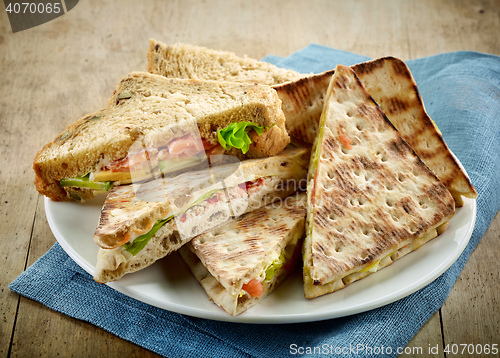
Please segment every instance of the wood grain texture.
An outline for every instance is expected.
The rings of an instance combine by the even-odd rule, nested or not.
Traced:
[[[145,69],[148,40],[151,36],[166,43],[183,42],[226,50],[260,59],[267,54],[286,56],[312,43],[316,43],[376,58],[391,55],[406,60],[450,51],[469,50],[500,54],[500,3],[496,0],[467,1],[459,0],[330,1],[326,0],[268,1],[179,0],[138,2],[133,0],[107,1],[83,0],[69,13],[42,26],[12,34],[3,3],[0,7],[0,130],[0,215],[2,226],[0,241],[0,288],[0,356],[24,357],[29,356],[142,356],[151,357],[156,355],[91,325],[52,311],[40,304],[20,297],[7,288],[8,284],[46,251],[55,241],[46,221],[42,198],[36,193],[33,183],[32,160],[36,152],[74,120],[103,106],[120,78],[132,71]],[[423,327],[408,345],[409,348],[440,344],[440,358],[445,343],[498,343],[500,322],[498,270],[500,219],[498,214],[490,229],[471,257],[444,306]]]
[[[500,213],[495,219],[472,255],[453,288],[447,300],[441,309],[443,325],[444,344],[488,344],[499,343],[500,335],[499,313],[500,301],[500,282],[499,278],[500,266],[500,260],[498,260],[498,247],[500,236]]]

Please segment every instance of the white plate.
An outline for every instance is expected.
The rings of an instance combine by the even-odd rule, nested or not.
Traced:
[[[476,200],[466,199],[462,208],[458,208],[447,229],[442,235],[387,267],[334,293],[310,300],[304,298],[301,274],[297,272],[258,305],[238,316],[232,317],[211,302],[178,254],[173,254],[143,270],[126,276],[119,281],[108,284],[112,288],[138,300],[171,311],[207,319],[247,323],[288,323],[316,321],[350,315],[370,310],[385,305],[402,298],[429,284],[451,266],[460,255],[468,243],[474,227],[476,215]],[[98,248],[93,241],[93,235],[99,216],[104,197],[100,196],[84,204],[73,202],[54,202],[45,197],[45,209],[49,224],[57,240],[70,257],[92,275],[96,264]]]

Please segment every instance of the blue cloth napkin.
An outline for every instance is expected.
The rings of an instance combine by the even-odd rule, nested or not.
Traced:
[[[367,312],[342,318],[310,323],[274,325],[256,325],[219,322],[185,316],[153,307],[125,296],[104,285],[99,285],[84,271],[56,244],[42,257],[8,286],[17,293],[38,301],[54,310],[91,323],[127,340],[167,357],[245,357],[283,357],[299,355],[299,347],[311,349],[312,353],[304,356],[319,356],[326,353],[330,355],[380,357],[380,347],[385,347],[385,356],[396,357],[398,347],[404,347],[421,327],[444,302],[471,253],[481,239],[500,207],[500,74],[500,57],[472,52],[454,52],[407,62],[417,82],[428,112],[440,128],[447,143],[466,168],[478,192],[476,225],[470,242],[461,256],[446,272],[429,285],[409,296],[386,306]],[[307,73],[333,69],[338,63],[349,65],[364,61],[369,58],[313,44],[285,58],[269,56],[264,59],[279,66]],[[371,347],[374,352],[356,350],[361,347]]]

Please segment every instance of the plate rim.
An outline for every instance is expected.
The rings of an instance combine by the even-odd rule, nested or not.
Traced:
[[[238,316],[231,316],[211,303],[217,310],[206,310],[200,307],[183,306],[173,302],[160,301],[152,297],[137,294],[127,286],[122,285],[121,281],[106,283],[107,286],[127,296],[142,302],[156,307],[188,316],[226,322],[265,324],[285,324],[320,321],[334,318],[338,318],[364,312],[387,305],[403,298],[415,292],[428,285],[447,270],[461,255],[469,242],[475,226],[477,209],[477,199],[464,198],[464,206],[458,210],[470,207],[471,218],[466,231],[452,255],[448,255],[446,260],[435,267],[423,277],[400,290],[386,294],[373,300],[368,300],[363,304],[355,306],[349,306],[341,310],[326,312],[304,313],[274,316],[251,315],[251,309]],[[92,276],[94,268],[78,254],[61,232],[55,219],[52,215],[52,205],[58,205],[58,202],[54,202],[45,196],[44,207],[48,223],[57,241],[68,255],[83,269]],[[386,270],[398,265],[408,257],[419,250],[415,250],[387,267]],[[331,297],[337,293],[349,289],[352,285],[323,297]],[[376,275],[370,275],[363,279],[367,280]],[[434,239],[424,245],[425,246],[433,243]],[[456,217],[456,213],[450,222]],[[377,272],[388,272],[381,270]],[[304,297],[305,302],[309,301]]]

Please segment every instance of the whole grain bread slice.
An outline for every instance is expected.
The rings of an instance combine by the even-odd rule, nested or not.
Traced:
[[[205,80],[217,80],[274,85],[299,79],[302,75],[294,71],[281,68],[274,65],[245,56],[241,57],[231,52],[211,49],[204,47],[181,43],[172,44],[168,46],[159,41],[150,38],[150,46],[148,54],[148,72],[168,77]]]
[[[126,76],[120,81],[106,107],[99,111],[79,119],[36,154],[33,166],[36,176],[35,183],[38,191],[54,200],[64,200],[70,198],[70,194],[74,194],[75,188],[61,188],[60,179],[82,176],[96,170],[96,166],[104,161],[109,163],[126,157],[130,148],[137,143],[149,147],[161,144],[190,133],[212,144],[217,144],[217,130],[225,127],[234,122],[249,121],[266,128],[260,136],[253,131],[249,134],[252,142],[248,151],[244,156],[239,149],[232,148],[224,153],[242,158],[257,158],[275,155],[283,150],[290,140],[285,127],[285,119],[281,107],[281,101],[274,90],[267,85],[227,82],[178,79],[169,79],[163,76],[142,72],[135,72]],[[83,199],[93,196],[92,190],[80,189],[77,194]]]

